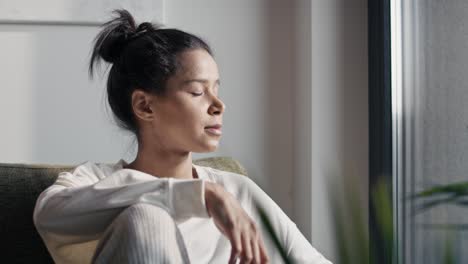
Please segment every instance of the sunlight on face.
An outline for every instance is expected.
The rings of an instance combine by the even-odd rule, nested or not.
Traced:
[[[167,148],[185,152],[209,152],[214,151],[218,147],[221,136],[221,128],[218,129],[209,127],[222,124],[222,117],[225,107],[224,103],[218,98],[219,80],[219,74],[217,65],[211,55],[202,49],[196,49],[183,52],[177,56],[180,64],[179,70],[166,81],[166,93],[164,97],[158,97],[153,104],[156,110],[156,117],[154,121],[154,135],[162,141]]]

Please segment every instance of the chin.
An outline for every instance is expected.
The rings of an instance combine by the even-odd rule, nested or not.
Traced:
[[[216,151],[218,149],[219,143],[218,141],[214,142],[210,142],[201,146],[195,151],[193,152],[202,153],[207,153]]]
[[[206,152],[207,153],[216,151],[218,149],[218,145],[214,146],[213,146],[206,148],[204,152]]]

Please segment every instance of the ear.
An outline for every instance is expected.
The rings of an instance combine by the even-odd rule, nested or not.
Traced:
[[[154,99],[154,96],[142,90],[138,89],[136,89],[132,94],[131,102],[133,111],[138,120],[139,119],[140,119],[144,121],[150,121],[154,119],[154,112],[152,108],[152,103]]]

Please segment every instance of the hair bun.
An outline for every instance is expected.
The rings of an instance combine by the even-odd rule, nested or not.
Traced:
[[[99,54],[104,60],[108,62],[113,63],[117,61],[121,54],[123,49],[127,43],[128,37],[134,33],[127,28],[120,25],[117,29],[112,32],[110,32],[106,39],[103,41],[99,50]]]
[[[147,22],[143,22],[145,23],[141,23],[138,27],[136,31],[138,32],[136,33],[144,31],[146,32],[147,31],[151,31],[156,29],[155,25],[152,25],[154,24]]]
[[[92,71],[94,63],[99,61],[100,58],[109,63],[115,63],[119,58],[129,38],[136,33],[136,29],[135,20],[127,10],[116,10],[112,12],[118,16],[103,24],[101,32],[96,37],[93,51],[91,56],[90,67],[90,74]]]

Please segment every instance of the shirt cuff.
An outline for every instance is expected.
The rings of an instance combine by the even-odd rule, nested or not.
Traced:
[[[180,221],[192,217],[196,217],[209,218],[206,206],[205,199],[205,184],[204,179],[183,180],[170,178],[169,183],[170,196],[169,198],[172,204],[173,215],[176,221]]]

